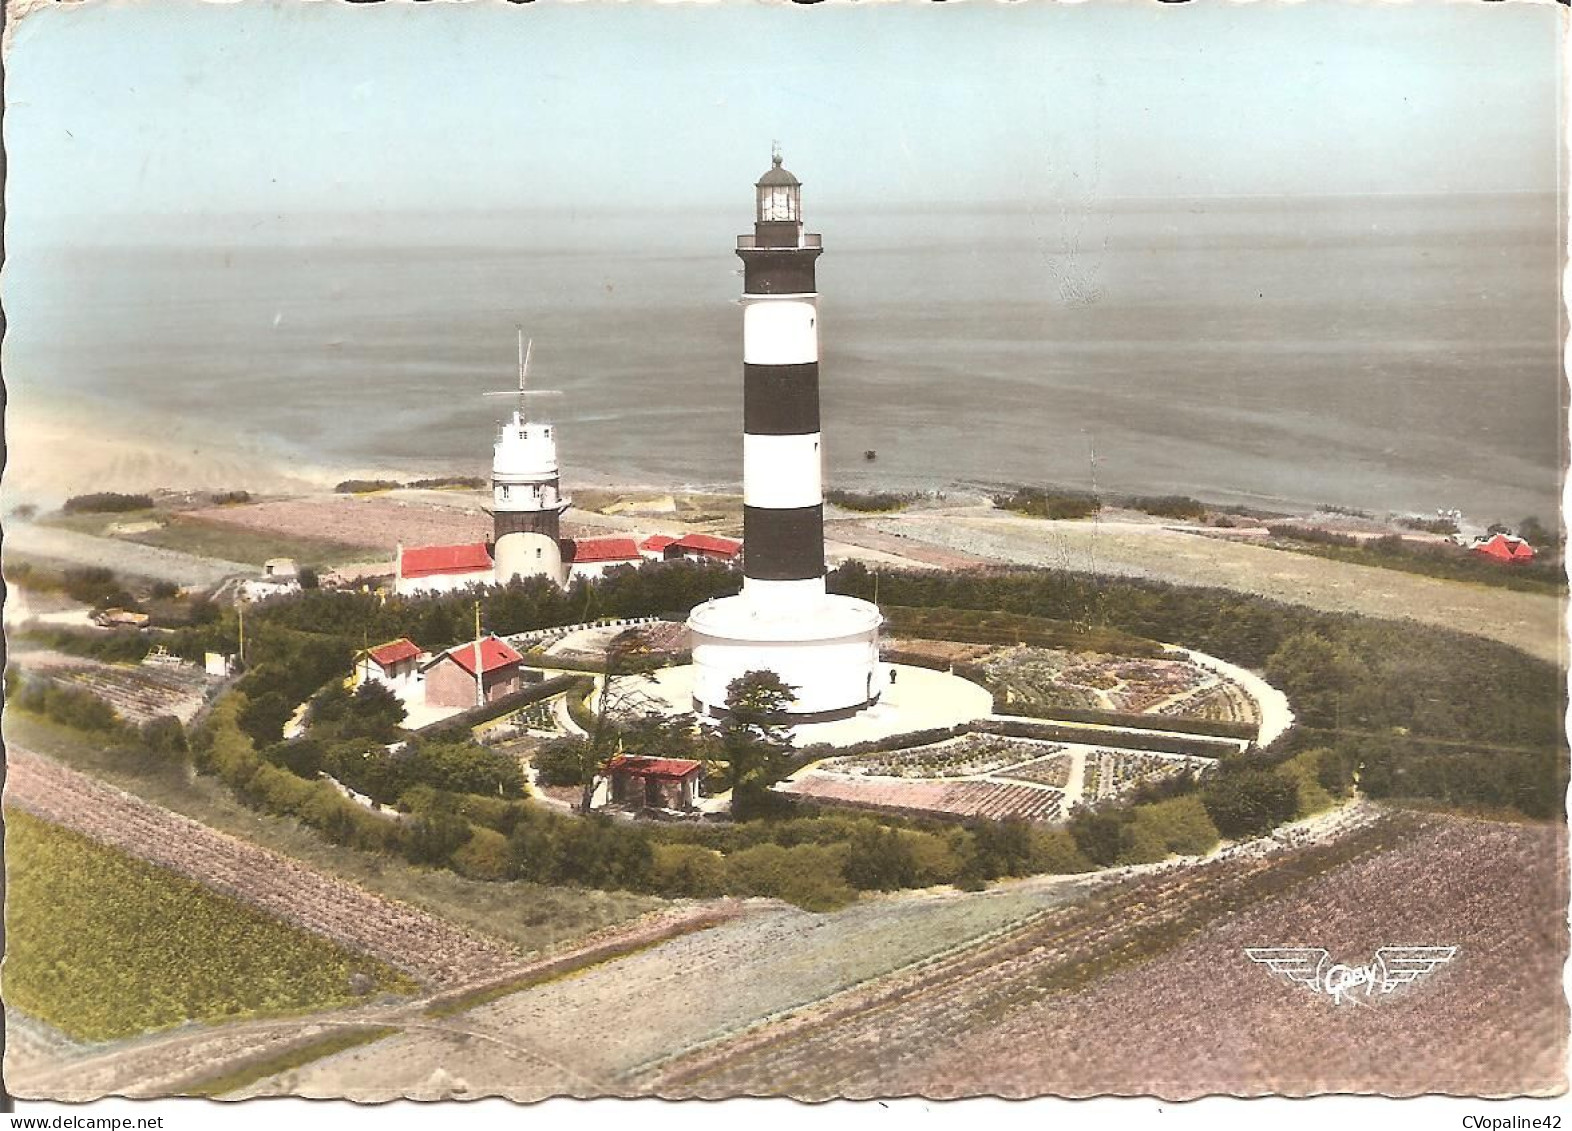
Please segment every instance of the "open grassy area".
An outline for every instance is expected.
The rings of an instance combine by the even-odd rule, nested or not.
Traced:
[[[7,945],[4,985],[7,1002],[79,1039],[107,1040],[196,1020],[211,1021],[323,1008],[352,1003],[351,976],[364,974],[378,991],[412,993],[416,984],[388,966],[279,921],[190,880],[13,809],[6,814],[6,848],[8,856]]]
[[[143,544],[208,557],[216,557],[259,565],[271,558],[282,557],[292,558],[302,564],[329,566],[364,560],[368,557],[386,553],[386,548],[361,546],[327,539],[280,534],[199,519],[176,516],[159,529],[125,536],[129,540]]]
[[[652,896],[516,882],[499,883],[470,880],[445,870],[422,870],[397,858],[381,857],[331,843],[290,819],[269,816],[243,806],[222,783],[206,775],[188,778],[183,766],[124,751],[108,749],[75,732],[13,710],[5,713],[5,741],[56,759],[154,803],[356,883],[367,890],[396,899],[480,933],[510,942],[525,952],[543,951],[663,906],[665,901]]]
[[[259,565],[275,557],[290,557],[303,564],[331,566],[386,553],[386,547],[369,547],[328,539],[271,532],[153,509],[125,513],[56,515],[43,520],[43,525],[93,536],[108,537],[200,556]],[[162,523],[155,529],[120,535],[108,534],[110,526],[135,524],[145,522]]]

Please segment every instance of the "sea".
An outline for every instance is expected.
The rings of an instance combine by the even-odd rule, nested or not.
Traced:
[[[1482,522],[1556,514],[1566,450],[1566,388],[1561,369],[1560,204],[1552,195],[1030,202],[809,212],[826,248],[819,264],[822,402],[827,484],[852,490],[943,491],[1022,484],[1294,509],[1325,505],[1427,514],[1453,507]],[[509,399],[482,395],[516,387],[516,326],[533,341],[534,410],[556,420],[568,480],[736,490],[741,476],[741,279],[734,238],[751,227],[749,208],[649,212],[636,200],[622,213],[520,207],[487,212],[101,217],[36,238],[14,219],[1,291],[8,316],[4,377],[13,396],[91,407],[100,420],[168,420],[276,450],[285,461],[481,474]]]

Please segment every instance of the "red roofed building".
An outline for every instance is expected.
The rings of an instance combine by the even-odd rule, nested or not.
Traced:
[[[400,638],[360,652],[356,658],[356,683],[372,681],[383,684],[402,697],[405,692],[413,690],[419,681],[419,666],[420,648],[407,638]]]
[[[1472,548],[1474,552],[1504,563],[1532,561],[1536,553],[1531,546],[1521,539],[1499,533],[1474,544]]]
[[[698,787],[702,774],[702,763],[692,760],[623,755],[617,755],[606,764],[605,772],[610,784],[609,794],[611,803],[630,807],[675,810],[691,810],[697,807]]]
[[[477,645],[473,641],[458,645],[432,658],[421,669],[424,677],[426,706],[467,708],[479,705],[480,701],[492,702],[520,691],[522,684],[520,668],[523,657],[510,646],[493,636],[487,636],[478,643],[480,678],[477,682]]]
[[[671,535],[650,535],[637,544],[643,556],[648,560],[658,561],[663,559],[665,549],[678,539]]]
[[[596,538],[566,539],[561,542],[563,563],[567,569],[568,582],[581,578],[592,580],[603,576],[608,570],[624,565],[637,565],[645,561],[634,538],[623,536],[609,536]]]
[[[691,533],[669,543],[664,549],[664,557],[668,560],[683,558],[732,562],[741,554],[743,544],[740,540],[699,533]]]
[[[483,541],[456,545],[420,547],[407,549],[399,545],[395,567],[395,591],[400,595],[453,592],[476,584],[489,585],[495,582],[495,572],[489,545]]]

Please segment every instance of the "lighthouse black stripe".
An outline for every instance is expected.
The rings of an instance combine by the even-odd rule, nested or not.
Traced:
[[[822,577],[825,573],[823,550],[823,504],[809,507],[779,509],[744,506],[744,572],[746,577],[761,580],[804,580]]]
[[[816,290],[815,271],[815,260],[820,253],[819,249],[793,249],[786,250],[747,250],[738,252],[744,261],[744,292],[751,295],[810,294]]]
[[[744,364],[744,432],[754,435],[803,435],[820,432],[818,362],[788,365]]]

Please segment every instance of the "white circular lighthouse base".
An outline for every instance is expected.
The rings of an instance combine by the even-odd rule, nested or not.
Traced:
[[[759,601],[745,594],[709,601],[693,609],[688,622],[692,644],[694,711],[712,718],[724,713],[730,682],[751,671],[769,670],[797,692],[789,715],[797,722],[826,721],[850,716],[876,703],[883,688],[879,670],[878,633],[882,618],[876,606],[860,599],[824,594],[811,601],[786,603]]]

